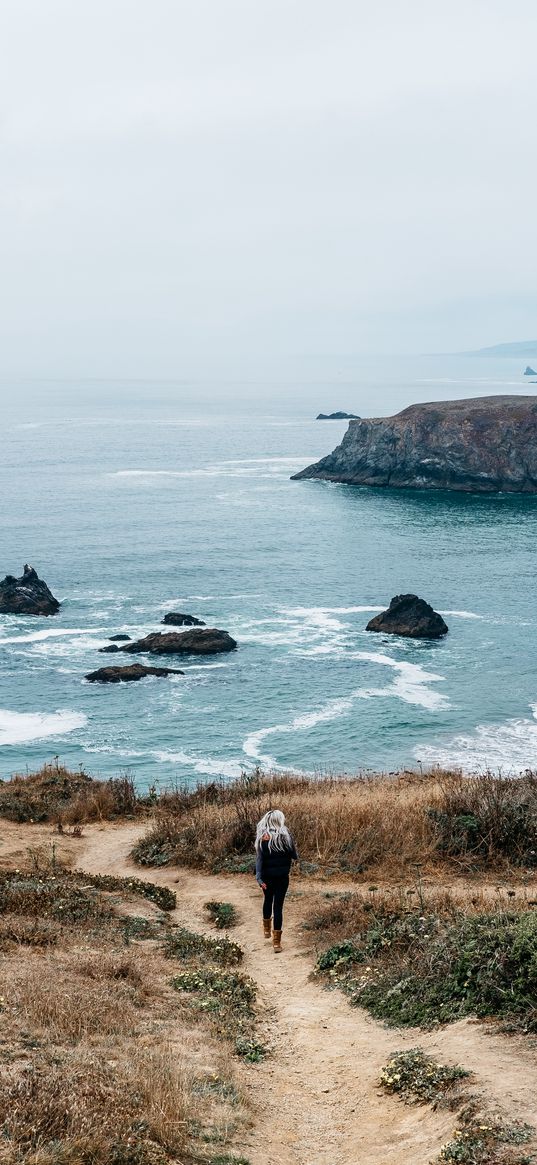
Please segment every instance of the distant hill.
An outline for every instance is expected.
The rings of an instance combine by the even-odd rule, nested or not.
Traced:
[[[492,346],[460,353],[460,355],[483,357],[505,357],[522,358],[537,357],[537,340],[519,342],[503,343]]]

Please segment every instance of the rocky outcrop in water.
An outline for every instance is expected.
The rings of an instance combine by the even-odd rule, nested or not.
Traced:
[[[319,413],[316,418],[318,420],[340,420],[361,419],[355,414],[353,414],[342,411],[337,411],[330,414]]]
[[[533,396],[497,396],[414,405],[391,417],[351,421],[342,442],[331,454],[295,475],[293,479],[318,479],[367,486],[485,492],[537,493],[537,398]]]
[[[448,627],[440,614],[434,611],[428,603],[414,594],[408,594],[393,597],[388,609],[372,618],[367,625],[366,630],[413,638],[426,638],[437,639],[448,633]]]
[[[526,368],[524,372],[524,376],[532,376],[537,375],[537,372],[530,366],[526,366]]]
[[[205,622],[192,615],[176,612],[168,612],[161,621],[164,625],[181,626],[188,626],[197,627],[206,626]]]
[[[48,616],[56,614],[60,608],[60,603],[53,595],[46,583],[41,579],[33,568],[26,564],[23,569],[23,575],[19,579],[8,574],[0,583],[0,614],[9,614],[41,616]]]
[[[128,641],[132,638],[127,634],[123,633],[119,633],[109,637],[111,643],[115,642]]]
[[[181,654],[209,655],[232,651],[237,648],[237,642],[225,631],[213,628],[195,628],[185,632],[152,633],[140,640],[129,643],[122,647],[120,651],[130,653],[138,653],[145,652],[156,655]]]
[[[101,653],[115,653],[120,651],[120,648],[117,643],[111,643],[97,650]]]
[[[164,667],[148,666],[137,663],[132,665],[120,666],[107,666],[87,674],[85,677],[88,682],[109,683],[132,682],[140,680],[147,676],[167,676],[171,674],[184,675],[179,669]]]

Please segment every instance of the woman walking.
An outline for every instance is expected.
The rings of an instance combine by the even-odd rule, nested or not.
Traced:
[[[271,920],[273,924],[273,947],[276,954],[282,951],[281,943],[283,904],[289,884],[289,875],[292,861],[298,861],[298,856],[293,838],[286,825],[284,814],[279,810],[269,810],[259,822],[256,831],[256,879],[264,892],[263,911],[263,929],[265,938],[271,939]]]

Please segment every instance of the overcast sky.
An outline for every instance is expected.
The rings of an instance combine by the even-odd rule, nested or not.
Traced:
[[[444,351],[537,337],[536,82],[537,4],[533,0],[0,0],[0,376],[211,376],[241,363],[254,373],[278,359],[376,352]]]

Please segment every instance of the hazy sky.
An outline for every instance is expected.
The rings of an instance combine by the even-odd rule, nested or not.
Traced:
[[[241,364],[255,374],[277,360],[371,352],[451,350],[537,336],[537,86],[536,82],[537,4],[530,0],[0,0],[0,376],[169,376],[218,374]]]

